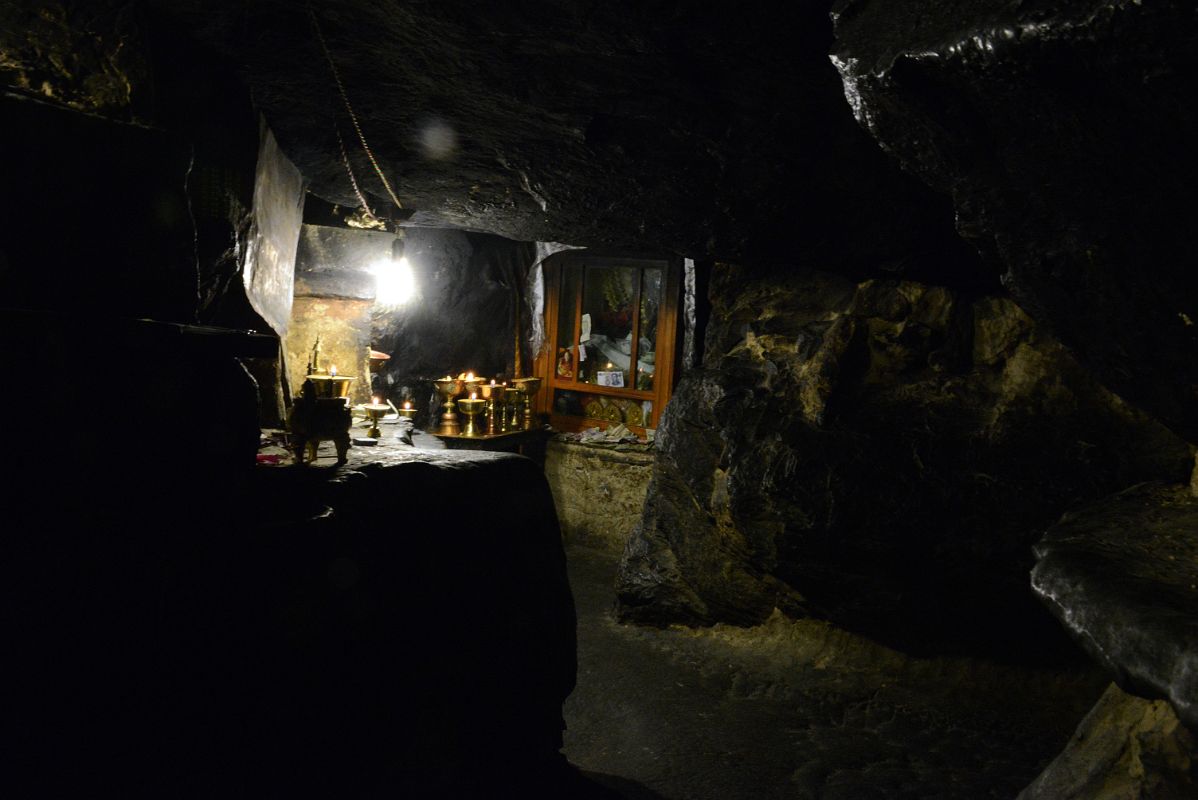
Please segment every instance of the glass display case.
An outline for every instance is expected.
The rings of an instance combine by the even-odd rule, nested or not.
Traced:
[[[571,253],[558,255],[546,262],[546,330],[552,332],[553,340],[542,359],[540,374],[544,377],[544,405],[549,408],[554,426],[567,430],[621,422],[638,433],[655,427],[672,385],[681,264],[662,259],[640,259]]]

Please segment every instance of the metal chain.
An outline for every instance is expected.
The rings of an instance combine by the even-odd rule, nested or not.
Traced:
[[[344,164],[353,190],[359,201],[362,207],[370,218],[377,219],[377,217],[370,208],[357,182],[351,166],[347,151],[341,134],[339,126],[334,125],[338,140],[342,158]]]
[[[364,151],[387,192],[397,209],[403,208],[390,183],[381,169],[371,149],[368,145],[357,116],[352,107],[347,93],[320,26],[313,7],[309,3],[308,10],[314,30],[348,114]]]

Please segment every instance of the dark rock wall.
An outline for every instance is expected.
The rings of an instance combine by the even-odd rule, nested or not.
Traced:
[[[777,606],[789,614],[821,616],[908,649],[961,650],[1031,660],[1053,655],[1062,637],[1026,587],[1033,541],[1067,507],[1140,480],[1184,478],[1192,458],[1190,446],[1101,387],[1063,348],[1006,298],[974,298],[940,287],[897,281],[854,281],[817,271],[763,272],[718,265],[712,284],[713,308],[703,368],[685,374],[659,428],[659,455],[642,524],[626,550],[618,580],[621,618],[652,623],[760,622]]]
[[[238,285],[235,299],[227,299],[240,274],[258,141],[258,119],[243,83],[175,26],[136,3],[63,3],[6,3],[0,14],[0,148],[5,156],[0,162],[0,291],[7,306],[187,322],[201,321],[264,329]]]
[[[48,99],[78,110],[125,122],[147,121],[152,95],[149,88],[152,69],[146,46],[147,20],[140,4],[121,0],[88,0],[84,2],[45,0],[36,3],[10,2],[0,7],[0,83],[23,94]]]
[[[836,6],[836,61],[858,120],[909,170],[953,197],[959,231],[1005,272],[1004,282],[1027,313],[1051,328],[1107,386],[1159,417],[1192,442],[1198,440],[1198,276],[1191,266],[1196,244],[1194,218],[1198,114],[1191,99],[1198,90],[1198,21],[1193,3],[1179,1],[1146,3],[1079,0],[1061,3],[1012,3],[990,0],[947,3],[928,1],[916,3],[842,2]]]
[[[6,154],[0,162],[0,217],[0,303],[9,306],[85,314],[101,311],[120,316],[187,322],[194,321],[197,308],[196,240],[186,188],[190,156],[187,145],[157,131],[118,124],[57,107],[0,97],[0,151]]]

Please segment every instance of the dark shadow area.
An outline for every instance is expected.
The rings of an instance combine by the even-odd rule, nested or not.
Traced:
[[[173,326],[134,322],[101,326],[111,354],[161,366],[140,372],[141,390],[110,394],[81,407],[66,398],[33,414],[7,397],[2,413],[24,423],[10,441],[21,460],[5,484],[5,620],[13,656],[6,660],[6,716],[20,734],[6,754],[11,785],[34,786],[40,795],[180,797],[581,796],[598,791],[560,756],[561,706],[575,681],[574,609],[553,504],[542,474],[532,461],[511,455],[435,453],[371,462],[383,448],[355,449],[347,468],[255,468],[257,400],[252,381],[227,350],[250,345]],[[4,339],[35,361],[65,345],[41,315],[5,313]],[[17,371],[33,372],[22,357]]]

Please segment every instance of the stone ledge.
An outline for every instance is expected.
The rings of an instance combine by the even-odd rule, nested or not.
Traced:
[[[1059,620],[1125,690],[1145,697],[1168,699],[1185,725],[1198,731],[1198,501],[1185,486],[1139,484],[1083,510],[1065,515],[1034,548],[1038,562],[1032,573],[1032,587]]]
[[[614,445],[583,443],[556,438],[548,443],[544,470],[554,498],[560,524],[566,537],[587,540],[613,551],[621,551],[641,517],[654,461],[652,449],[645,445]]]

